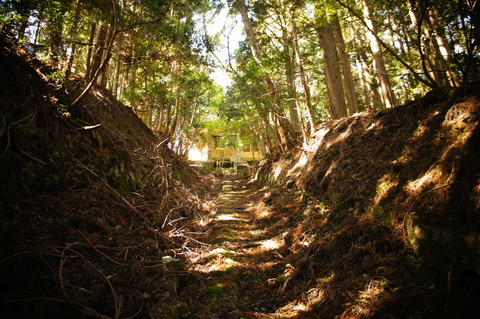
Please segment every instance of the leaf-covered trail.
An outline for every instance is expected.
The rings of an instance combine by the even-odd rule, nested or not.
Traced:
[[[293,270],[284,257],[288,250],[285,245],[284,238],[287,218],[279,217],[264,200],[271,194],[265,189],[260,189],[243,180],[239,179],[234,175],[226,175],[224,179],[217,210],[212,215],[206,225],[207,233],[203,240],[209,245],[194,253],[190,256],[195,272],[204,280],[201,290],[196,292],[199,296],[191,310],[190,314],[197,318],[273,318],[273,313],[282,306],[284,290],[287,286],[289,276]]]

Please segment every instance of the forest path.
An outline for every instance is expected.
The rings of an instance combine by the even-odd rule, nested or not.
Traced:
[[[283,255],[287,249],[283,238],[285,233],[283,227],[271,227],[276,224],[274,214],[261,199],[269,194],[266,190],[251,186],[248,182],[233,175],[225,175],[217,209],[212,215],[207,226],[207,235],[204,241],[210,245],[190,256],[196,273],[205,279],[201,293],[202,301],[197,300],[194,312],[194,318],[273,318],[272,313],[282,305],[283,290],[286,286],[286,276],[289,272],[288,265]]]

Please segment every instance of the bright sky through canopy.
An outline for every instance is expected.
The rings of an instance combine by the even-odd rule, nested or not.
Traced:
[[[212,75],[217,84],[226,87],[232,82],[226,70],[229,64],[229,55],[231,60],[233,59],[234,53],[238,46],[239,41],[241,41],[245,38],[242,25],[239,16],[229,14],[229,7],[225,6],[215,15],[209,18],[206,28],[209,35],[215,38],[217,34],[219,43],[216,48],[215,54],[216,58],[215,59],[218,66]]]

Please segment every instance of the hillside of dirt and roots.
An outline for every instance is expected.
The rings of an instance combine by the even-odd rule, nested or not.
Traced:
[[[70,106],[88,84],[75,74],[59,81],[58,72],[4,38],[0,39],[0,318],[479,318],[480,312],[480,145],[479,116],[480,84],[467,85],[459,89],[438,89],[402,107],[321,123],[308,143],[282,155],[273,153],[251,170],[252,177],[197,173],[142,123],[132,110],[113,99],[108,91],[94,86],[75,106]]]
[[[308,144],[286,156],[272,156],[258,166],[257,177],[267,183],[299,191],[308,204],[296,219],[296,226],[285,234],[285,238],[294,259],[291,263],[296,269],[289,282],[294,299],[309,309],[299,318],[475,318],[480,316],[480,192],[480,137],[479,118],[480,84],[476,83],[456,90],[444,88],[433,90],[424,97],[392,110],[373,113],[365,113],[335,121],[322,123]]]
[[[166,271],[161,258],[167,256],[184,259],[185,247],[197,246],[185,233],[195,230],[192,222],[208,202],[212,183],[194,172],[167,147],[167,141],[159,140],[130,109],[112,98],[108,92],[98,87],[94,88],[73,107],[69,107],[87,85],[82,78],[72,75],[65,81],[55,81],[59,74],[3,37],[0,41],[0,309],[1,318],[94,318],[163,317],[162,312],[174,311],[170,304],[176,288],[169,280],[188,280],[190,275],[182,271]]]

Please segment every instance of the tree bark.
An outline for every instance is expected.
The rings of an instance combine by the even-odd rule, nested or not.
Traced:
[[[245,32],[247,36],[248,42],[254,58],[258,65],[263,66],[263,58],[262,53],[259,47],[251,21],[248,15],[248,10],[245,3],[245,0],[238,0],[235,2],[235,6],[239,12],[241,16],[244,27]]]
[[[113,31],[112,35],[106,48],[106,53],[105,57],[101,62],[99,66],[96,70],[96,71],[92,73],[92,76],[88,83],[86,87],[78,97],[72,102],[71,106],[72,106],[76,105],[81,98],[88,92],[96,81],[98,77],[102,71],[106,66],[108,63],[111,56],[111,52],[115,39],[117,32]],[[115,24],[113,28],[113,30],[116,30],[116,21]]]
[[[311,95],[309,86],[307,82],[302,54],[301,54],[298,41],[298,35],[297,28],[295,20],[295,13],[296,12],[292,11],[292,22],[293,42],[295,51],[296,59],[299,71],[299,74],[303,89],[304,93],[305,102],[308,112],[309,134],[313,133],[315,129],[316,123],[314,111],[311,100]]]
[[[99,69],[104,57],[105,53],[107,37],[107,24],[102,22],[101,22],[99,27],[96,33],[94,44],[95,49],[92,55],[91,62],[90,71],[87,77],[88,82],[93,79],[94,75]]]
[[[81,1],[77,0],[75,10],[73,23],[70,28],[69,32],[69,36],[72,44],[71,45],[70,56],[67,65],[65,73],[67,79],[70,74],[72,69],[76,54],[76,42],[74,39],[74,34],[75,34],[79,24],[80,20],[81,8],[80,2]]]
[[[91,26],[90,32],[89,43],[88,52],[87,50],[86,67],[85,78],[88,79],[91,77],[92,69],[92,58],[95,51],[94,41],[96,32],[97,25],[94,21]]]
[[[386,108],[390,108],[395,107],[397,103],[395,96],[392,90],[389,78],[385,64],[382,51],[381,49],[381,45],[378,40],[377,33],[377,29],[374,21],[372,12],[366,0],[363,0],[364,6],[364,10],[365,22],[368,26],[367,33],[367,37],[369,41],[374,61],[374,65],[378,75],[380,81],[381,87],[381,92],[382,100]]]
[[[453,71],[448,65],[449,60],[451,55],[451,51],[446,41],[440,33],[441,27],[440,29],[432,8],[428,7],[422,21],[426,36],[430,40],[429,42],[431,49],[433,64],[435,68],[433,72],[438,85],[441,86],[458,86],[460,84]]]
[[[292,56],[291,48],[293,45],[291,36],[287,34],[284,29],[283,38],[283,51],[286,77],[287,81],[288,98],[287,102],[289,113],[289,117],[292,125],[295,131],[300,131],[301,128],[300,123],[299,115],[300,113],[298,109],[299,104],[295,82],[295,69],[294,60]]]
[[[324,66],[327,89],[330,103],[330,113],[333,119],[341,118],[347,115],[344,96],[345,96],[343,88],[342,75],[340,69],[340,64],[338,59],[337,50],[335,43],[334,30],[332,22],[328,22],[316,28],[322,53]]]
[[[288,92],[288,99],[289,115],[291,123],[295,130],[300,131],[300,124],[298,108],[299,103],[296,89],[294,71],[294,66],[289,54],[286,54],[286,59],[285,63],[286,67],[286,73]]]
[[[334,0],[339,4],[351,12],[366,28],[376,39],[381,46],[386,50],[399,62],[414,76],[416,80],[434,89],[435,85],[430,79],[426,79],[421,76],[414,68],[401,57],[389,46],[384,42],[381,39],[369,26],[369,24],[364,20],[367,20],[363,17],[350,6],[340,0]]]
[[[119,92],[119,88],[121,87],[120,83],[121,63],[121,55],[117,50],[116,54],[116,58],[113,73],[111,84],[111,92],[113,96],[118,97],[120,96]],[[123,46],[124,37],[120,37],[117,42],[117,47],[120,48]]]
[[[343,74],[343,76],[347,101],[347,108],[349,112],[349,116],[359,111],[357,94],[356,94],[354,81],[350,63],[346,50],[345,42],[343,36],[339,19],[337,17],[332,21],[334,29],[335,36],[340,58]]]
[[[364,103],[367,110],[372,110],[374,107],[374,102],[373,104],[374,97],[372,88],[370,82],[370,74],[366,66],[366,62],[365,45],[361,41],[359,44],[359,39],[362,39],[364,37],[359,36],[358,31],[360,29],[354,27],[350,22],[349,27],[350,34],[353,41],[357,73],[359,80],[363,96]]]

